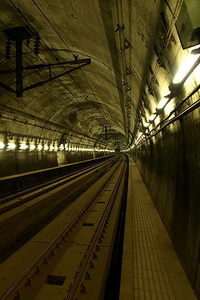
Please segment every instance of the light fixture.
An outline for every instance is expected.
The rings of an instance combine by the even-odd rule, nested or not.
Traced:
[[[163,109],[164,107],[167,103],[169,99],[164,97],[163,97],[158,104],[157,109]]]
[[[7,149],[10,150],[14,150],[16,148],[16,144],[13,142],[11,142],[7,144]]]
[[[33,150],[37,147],[33,144],[30,144],[29,147],[30,150]]]
[[[37,150],[40,150],[38,151],[42,150],[43,147],[40,143],[37,147]]]
[[[49,149],[48,145],[45,145],[44,148],[44,150],[48,150]]]
[[[154,120],[157,116],[156,112],[155,114],[154,112],[149,118],[149,122],[153,122]]]
[[[50,145],[49,150],[52,151],[54,150],[54,146]]]
[[[136,135],[134,142],[131,146],[130,149],[134,148],[136,144],[137,145],[139,143],[143,135],[143,132],[139,131],[138,132]]]
[[[146,128],[150,125],[149,121],[148,123],[147,121],[143,126]]]
[[[0,149],[4,149],[5,148],[5,144],[2,142],[0,142]]]
[[[197,50],[197,54],[194,50],[198,47],[195,47],[190,53],[190,54],[186,56],[178,71],[175,76],[173,80],[173,84],[178,84],[182,82],[187,79],[187,78],[195,68],[198,65],[199,61],[200,55]]]
[[[22,150],[24,150],[28,148],[29,147],[25,144],[27,143],[20,143],[19,149]]]
[[[59,150],[62,151],[64,150],[64,145],[62,144],[59,145]]]

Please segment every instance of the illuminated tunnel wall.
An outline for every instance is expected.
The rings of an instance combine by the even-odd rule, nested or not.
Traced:
[[[199,199],[200,191],[200,116],[200,110],[196,109],[177,121],[172,123],[155,136],[149,139],[132,152],[134,158],[162,220],[172,240],[180,260],[191,283],[197,295],[200,296],[200,236],[200,203]],[[199,97],[199,90],[193,97],[189,98],[185,106],[186,108],[195,98]]]

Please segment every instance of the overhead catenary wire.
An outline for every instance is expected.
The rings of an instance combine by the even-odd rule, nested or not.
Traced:
[[[53,25],[45,15],[40,8],[37,3],[33,0],[32,0],[37,7],[45,18],[49,23],[58,35],[59,37],[63,42],[70,53],[74,56],[74,55],[73,51],[69,48],[65,41],[55,28]],[[32,27],[30,23],[22,13],[13,2],[14,1],[10,0],[9,1],[15,8],[20,14],[24,19],[26,22],[30,27],[32,30]],[[53,52],[46,44],[43,40],[44,39],[41,39],[44,44],[49,50],[54,57],[56,60],[57,58]],[[77,83],[71,75],[69,75],[75,83],[79,88],[80,89],[81,89],[80,85],[77,84]],[[81,102],[71,91],[71,93],[78,102],[81,103]],[[45,64],[45,62],[40,58],[42,57],[38,56],[39,59]],[[64,86],[64,84],[60,79],[60,81]],[[84,93],[86,93],[83,90],[81,91]],[[84,104],[82,104],[83,106],[84,108]],[[66,86],[65,87],[69,90]],[[33,30],[34,32],[34,29]]]
[[[48,20],[35,1],[33,1],[34,3],[40,10],[43,15],[59,36],[65,44],[65,45],[70,53],[73,55],[74,55],[73,51],[69,49],[68,45],[66,43],[63,39],[62,37],[56,30],[52,23]],[[33,29],[30,23],[27,19],[22,13],[20,9],[21,8],[18,8],[12,0],[9,0],[9,1],[15,8],[20,14],[28,25],[29,25],[31,29]],[[65,86],[65,87],[68,91],[73,97],[73,99],[75,99],[82,105],[84,109],[86,109],[85,105],[79,99],[76,95],[72,93],[64,83],[59,79],[58,79],[61,83],[61,84]],[[72,76],[70,76],[71,78],[82,92],[85,93],[82,89],[78,83],[77,85],[77,83]],[[50,50],[51,54],[54,56],[55,60],[56,58],[55,54],[51,50],[45,43],[43,40],[42,41],[46,47]],[[106,119],[107,119],[105,116],[105,112],[101,112],[103,111],[99,112],[104,115],[101,116]],[[42,60],[40,56],[37,57],[45,64],[43,60]],[[99,110],[97,106],[96,109],[98,109]],[[92,93],[94,94],[93,90]],[[89,83],[88,80],[87,82]],[[87,96],[86,93],[85,95]],[[84,75],[85,77],[85,74]]]
[[[61,35],[57,30],[50,20],[48,19],[40,7],[36,2],[37,1],[33,0],[32,1],[36,6],[41,13],[45,18],[50,25],[54,30],[59,37],[62,41],[70,53],[74,56],[75,53],[70,49],[66,42]],[[69,74],[69,75],[79,88],[85,95],[86,96],[87,96],[83,90],[78,83],[74,80],[73,75]],[[95,93],[92,90],[90,85],[89,84],[88,80],[86,80],[93,94]],[[82,72],[83,74],[83,70],[81,70]],[[98,109],[97,106],[96,109]],[[106,113],[104,112],[103,112],[104,114]],[[85,74],[84,75],[85,77]]]

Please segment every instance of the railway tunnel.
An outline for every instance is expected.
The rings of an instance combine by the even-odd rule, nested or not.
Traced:
[[[0,19],[0,165],[0,235],[1,239],[0,292],[1,299],[119,299],[123,300],[164,299],[200,299],[200,133],[199,87],[200,79],[200,2],[196,0],[84,0],[80,1],[48,0],[2,0]],[[56,258],[52,258],[54,269],[43,252],[47,243],[53,247],[47,249],[47,256],[66,250],[71,256],[65,259],[65,253],[56,268]],[[42,252],[37,255],[44,261],[41,268],[38,263],[30,267],[40,247]],[[58,238],[58,231],[64,230],[64,218],[68,223],[66,231]],[[25,278],[25,272],[35,270]],[[97,265],[103,252],[102,264]],[[42,271],[47,263],[49,271]],[[47,218],[50,225],[47,234]],[[39,222],[42,227],[35,230]],[[69,269],[66,275],[62,269]],[[119,277],[113,279],[115,272]],[[75,227],[79,230],[75,236]],[[24,241],[19,241],[23,234]],[[56,189],[54,193],[50,184]],[[88,236],[92,236],[90,244]],[[46,277],[41,279],[43,272]]]

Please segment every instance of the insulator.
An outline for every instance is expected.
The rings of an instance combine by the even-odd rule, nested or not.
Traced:
[[[34,42],[34,52],[37,56],[39,54],[40,46],[39,48],[39,44],[36,40],[36,42]]]
[[[34,42],[34,52],[37,56],[39,54],[40,48],[40,37],[38,36],[36,36],[36,40]]]
[[[11,42],[9,39],[6,43],[5,50],[5,55],[6,59],[9,59],[11,56]]]

